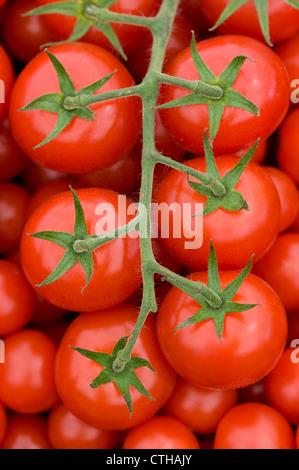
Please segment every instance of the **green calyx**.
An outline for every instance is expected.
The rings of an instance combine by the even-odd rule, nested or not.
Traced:
[[[76,215],[73,234],[65,232],[49,231],[43,231],[28,235],[38,239],[46,240],[60,246],[66,250],[58,265],[42,283],[36,286],[41,287],[50,284],[58,279],[70,269],[78,262],[81,263],[86,275],[86,284],[82,290],[82,294],[89,283],[93,272],[93,257],[92,252],[85,251],[75,251],[74,246],[78,240],[82,242],[88,238],[88,231],[82,206],[76,193],[72,188],[71,189],[73,196]]]
[[[50,52],[46,50],[45,52],[50,59],[56,71],[59,83],[60,93],[50,93],[37,98],[19,110],[20,111],[42,110],[58,114],[56,125],[47,137],[40,143],[34,147],[36,149],[48,143],[61,133],[75,117],[78,117],[90,121],[95,119],[95,113],[86,105],[92,102],[101,101],[101,97],[93,94],[101,88],[113,76],[114,72],[104,77],[88,86],[76,91],[73,83],[66,70],[54,55]]]
[[[208,268],[208,281],[207,286],[199,282],[195,282],[189,281],[189,283],[183,285],[178,281],[166,279],[172,284],[190,296],[203,307],[199,311],[176,328],[174,333],[181,329],[208,319],[213,319],[217,336],[221,342],[226,314],[236,312],[243,312],[253,308],[258,304],[244,304],[235,302],[232,300],[249,273],[251,269],[252,261],[252,257],[248,264],[232,282],[227,287],[222,290],[220,282],[217,260],[215,250],[211,240]]]
[[[167,103],[157,106],[158,109],[164,109],[190,105],[205,104],[209,105],[209,137],[211,142],[214,140],[218,132],[221,120],[226,107],[231,107],[243,109],[255,115],[259,115],[259,110],[257,106],[241,94],[234,89],[232,87],[242,66],[246,59],[252,60],[245,56],[236,56],[218,78],[207,66],[197,51],[195,39],[193,33],[191,43],[191,55],[195,66],[202,81],[195,81],[195,90],[183,97]]]
[[[89,31],[92,26],[96,27],[100,31],[101,31],[111,44],[122,57],[125,60],[126,56],[115,32],[108,22],[98,19],[102,16],[105,17],[105,14],[110,6],[114,4],[117,0],[81,0],[77,1],[67,1],[51,3],[34,9],[26,13],[24,16],[41,15],[57,13],[77,18],[71,36],[64,41],[49,43],[43,46],[55,45],[66,42],[71,42],[80,40]]]
[[[206,132],[204,132],[204,144],[206,164],[206,169],[207,173],[210,177],[210,183],[198,183],[190,180],[189,174],[187,174],[188,182],[191,188],[207,198],[204,209],[199,215],[208,215],[220,208],[230,211],[239,211],[243,209],[249,210],[248,205],[241,193],[235,190],[235,188],[243,172],[254,154],[258,141],[254,145],[238,162],[227,174],[221,177],[217,168],[214,157],[211,145],[207,137]],[[217,193],[215,190],[216,186],[215,181],[218,185],[217,188],[222,188],[222,190]]]
[[[273,46],[270,38],[269,23],[269,5],[268,0],[253,0],[257,11],[260,26],[264,37],[267,43],[270,47]],[[210,30],[212,31],[218,28],[222,24],[234,13],[240,8],[251,0],[231,0],[218,19],[214,26]],[[299,5],[298,0],[281,0],[296,9],[299,10]]]
[[[153,399],[136,375],[135,370],[141,367],[146,367],[155,373],[154,370],[148,361],[142,358],[132,356],[126,364],[118,371],[117,362],[117,357],[120,351],[124,349],[128,341],[128,337],[122,337],[116,344],[113,350],[112,354],[92,351],[76,347],[71,348],[100,365],[104,368],[99,375],[91,382],[90,386],[94,389],[112,381],[121,393],[128,407],[131,417],[133,410],[132,400],[129,387],[132,386],[140,393],[148,398]]]

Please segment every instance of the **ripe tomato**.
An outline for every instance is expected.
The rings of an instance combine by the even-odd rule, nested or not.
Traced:
[[[103,311],[82,313],[74,319],[66,331],[58,350],[55,373],[57,388],[60,398],[67,408],[80,419],[92,426],[99,428],[115,430],[125,430],[137,425],[153,416],[167,401],[173,390],[176,376],[172,369],[163,357],[156,338],[156,326],[154,316],[149,316],[133,349],[132,355],[144,358],[149,361],[156,373],[145,367],[141,367],[135,370],[137,376],[154,400],[144,396],[131,386],[130,390],[133,404],[133,412],[130,419],[128,408],[121,393],[112,382],[100,386],[94,389],[90,387],[90,383],[103,369],[99,364],[83,356],[68,346],[78,347],[101,352],[111,353],[115,345],[120,338],[131,334],[136,321],[139,309],[129,304],[123,304]]]
[[[120,439],[121,433],[117,431],[106,430],[93,427],[80,420],[61,403],[58,403],[50,412],[48,418],[48,433],[51,444],[54,449],[114,449]]]
[[[27,415],[16,413],[10,413],[7,430],[3,441],[0,446],[1,449],[14,449],[18,450],[27,449],[52,449],[51,445],[49,441],[47,430],[47,418],[40,414],[31,414]]]
[[[185,424],[197,434],[211,434],[215,432],[218,424],[223,415],[232,407],[236,405],[238,401],[238,394],[237,390],[208,390],[197,386],[185,380],[181,377],[178,377],[174,391],[169,399],[163,409],[163,414],[176,418]]]
[[[126,54],[130,52],[146,41],[148,34],[148,29],[133,25],[118,23],[112,23],[113,28]],[[161,0],[133,0],[118,0],[109,7],[110,10],[119,13],[143,16],[153,16],[157,13]],[[72,34],[76,19],[70,16],[54,14],[42,16],[49,28],[56,34],[59,39],[65,40]],[[93,26],[82,39],[88,42],[94,43],[109,49],[115,52],[111,45],[104,35],[94,26]],[[37,6],[40,6],[58,1],[56,0],[36,0]]]
[[[299,400],[298,396],[299,382],[299,365],[298,352],[293,348],[288,347],[285,351],[275,367],[267,376],[265,380],[266,394],[270,405],[282,414],[291,424],[296,426],[299,425]]]
[[[243,388],[238,389],[238,402],[241,403],[256,402],[260,403],[269,404],[268,401],[266,394],[265,387],[265,376],[264,378],[253,384]]]
[[[23,173],[28,166],[30,161],[18,146],[12,136],[8,119],[6,118],[2,124],[0,128],[0,182],[11,180]]]
[[[284,65],[280,58],[267,46],[258,41],[244,36],[229,35],[221,37],[217,37],[198,42],[196,46],[198,52],[211,71],[218,77],[236,56],[243,55],[251,58],[243,64],[232,88],[237,91],[253,102],[259,109],[259,117],[243,109],[226,107],[224,111],[218,132],[213,142],[213,147],[215,154],[229,154],[252,146],[259,137],[262,141],[270,136],[279,126],[288,110],[290,101],[289,92],[289,79]],[[160,114],[166,129],[177,143],[187,150],[194,153],[203,154],[203,140],[204,130],[209,127],[208,105],[203,104],[164,109],[160,109]],[[189,47],[172,60],[165,72],[176,77],[191,80],[199,80],[199,76],[192,59]],[[171,85],[162,85],[161,90],[160,104],[167,103],[185,96],[189,93],[186,89]]]
[[[227,412],[220,422],[215,435],[214,449],[295,449],[295,437],[291,426],[288,422],[278,411],[267,405],[259,403],[248,403],[238,405]]]
[[[286,67],[289,77],[290,88],[291,98],[291,102],[294,104],[298,103],[298,98],[297,94],[298,90],[299,56],[298,52],[299,42],[299,34],[298,32],[289,38],[285,40],[278,43],[275,48],[275,51],[281,59]]]
[[[271,43],[276,43],[284,39],[292,36],[299,28],[299,11],[283,0],[267,0],[270,35]],[[265,41],[259,21],[256,5],[250,1],[243,5],[221,25],[217,28],[220,33],[225,34],[238,34],[251,37],[263,42]],[[198,2],[204,13],[212,25],[214,25],[223,11],[232,0],[199,0]]]
[[[12,410],[20,413],[29,414],[40,413],[48,410],[54,406],[58,399],[54,379],[54,364],[57,348],[53,341],[44,333],[34,329],[26,328],[5,337],[4,341],[5,345],[5,363],[0,364],[0,380],[1,384],[0,395],[0,399],[2,403]]]
[[[21,184],[11,182],[0,183],[0,254],[6,254],[18,248],[23,229],[27,218],[27,210],[30,199],[30,194]]]
[[[9,112],[12,131],[17,143],[30,158],[37,163],[58,171],[70,173],[88,173],[111,165],[120,159],[130,151],[138,139],[141,125],[141,107],[139,98],[134,96],[124,99],[110,100],[106,102],[93,104],[90,108],[94,111],[96,120],[89,121],[84,119],[75,117],[67,127],[56,137],[50,142],[34,150],[35,146],[41,143],[51,132],[57,122],[57,114],[42,110],[20,111],[18,110],[41,95],[52,93],[60,93],[59,85],[56,72],[47,54],[42,52],[29,62],[18,76],[11,96]],[[117,70],[113,77],[98,91],[103,92],[132,86],[136,83],[123,64],[109,52],[101,47],[86,43],[77,42],[64,44],[49,48],[49,52],[53,53],[66,69],[77,91]],[[78,63],[85,66],[78,67]]]
[[[120,160],[110,166],[89,174],[81,174],[75,175],[76,181],[83,187],[96,187],[113,190],[122,194],[128,194],[136,190],[140,182],[141,168],[141,146],[139,141],[132,150]]]
[[[35,286],[46,279],[56,267],[65,253],[65,249],[58,245],[47,241],[34,238],[27,235],[42,231],[58,231],[74,233],[75,209],[71,191],[55,195],[39,206],[29,218],[24,228],[21,244],[21,258],[23,269],[30,283],[38,293],[51,303],[63,309],[74,311],[89,311],[106,308],[124,301],[135,292],[142,282],[139,243],[138,238],[129,235],[112,241],[102,246],[93,252],[94,268],[90,283],[82,296],[82,290],[86,283],[85,271],[80,263],[75,264],[69,271],[53,283],[40,287]],[[121,212],[119,195],[109,190],[94,188],[78,189],[77,194],[84,211],[89,235],[100,234],[110,226],[112,230],[129,222],[134,217]],[[122,196],[125,212],[128,208],[131,202]]]
[[[199,449],[200,445],[194,433],[183,423],[179,420],[173,417],[157,415],[129,430],[123,442],[122,449]]]
[[[226,314],[221,342],[216,334],[214,321],[210,319],[179,329],[174,335],[174,330],[186,320],[196,314],[201,307],[192,297],[173,286],[162,303],[157,317],[157,335],[163,353],[170,364],[178,374],[186,380],[204,388],[215,389],[234,389],[247,386],[261,379],[275,366],[284,349],[287,335],[287,320],[285,311],[280,300],[270,286],[256,276],[249,274],[233,298],[233,302],[250,303],[258,304],[249,311]],[[225,288],[237,275],[240,271],[219,271],[221,288]],[[207,272],[199,272],[187,278],[207,284],[208,276]]]
[[[2,442],[6,432],[7,426],[7,416],[5,407],[0,403],[0,444]]]
[[[261,260],[254,265],[253,270],[255,274],[263,279],[276,291],[284,305],[285,309],[289,312],[294,311],[299,309],[299,266],[298,262],[299,258],[299,234],[295,233],[285,233],[278,236],[274,244]]]
[[[15,80],[15,76],[14,67],[12,61],[8,55],[5,49],[0,45],[0,126],[7,114],[8,110],[8,106],[12,90]]]
[[[299,143],[297,135],[298,124],[299,120],[299,109],[295,109],[288,114],[284,120],[279,128],[278,133],[278,147],[277,154],[278,164],[281,170],[288,174],[294,181],[298,186],[299,182],[299,168],[298,161]]]
[[[280,218],[280,225],[279,232],[283,232],[290,228],[295,221],[299,212],[299,196],[298,189],[295,183],[291,177],[284,172],[278,168],[272,166],[268,166],[264,165],[263,168],[272,179],[278,192],[280,200],[281,211]]]
[[[36,4],[35,0],[14,0],[8,4],[5,13],[5,20],[3,24],[3,39],[6,47],[13,57],[22,62],[25,63],[29,62],[36,54],[40,52],[40,47],[45,44],[54,41],[56,37],[53,33],[47,26],[41,16],[21,16],[25,13],[35,8]]]
[[[191,33],[195,28],[194,24],[178,11],[174,21],[171,33],[167,46],[165,54],[163,66],[164,70],[172,59],[180,52],[190,45],[191,37]],[[133,53],[129,55],[127,63],[128,68],[134,77],[138,82],[142,81],[148,69],[152,51],[152,37],[150,34],[146,44],[141,44],[139,48],[133,51]]]
[[[0,336],[2,337],[14,332],[24,327],[32,317],[35,305],[35,298],[34,291],[29,284],[22,271],[21,268],[14,263],[4,260],[0,260],[0,296],[1,300],[0,311]]]
[[[168,223],[161,209],[160,225],[161,241],[169,253],[194,270],[203,270],[207,268],[210,248],[210,241],[212,237],[217,256],[218,262],[221,269],[237,269],[245,266],[254,253],[254,262],[262,257],[277,237],[280,217],[280,204],[278,194],[273,182],[260,165],[250,162],[236,185],[236,190],[241,193],[248,204],[249,210],[229,211],[219,208],[210,214],[203,216],[203,240],[201,245],[197,242],[199,234],[195,230],[195,220],[189,224],[190,217],[200,212],[195,204],[205,204],[207,198],[199,194],[189,186],[186,175],[176,170],[171,170],[161,183],[156,196],[157,203],[161,206],[166,203],[168,207],[177,210],[169,210],[169,237],[164,236],[164,224]],[[222,156],[214,158],[221,177],[230,171],[240,159],[235,156]],[[206,172],[206,160],[202,157],[183,162],[188,166],[202,172]],[[177,212],[182,215],[177,221]],[[190,181],[196,181],[191,176]],[[190,243],[189,248],[186,243]]]
[[[82,186],[75,182],[73,178],[69,177],[70,178],[60,179],[56,180],[46,183],[35,191],[32,195],[28,206],[27,215],[27,219],[36,209],[36,208],[51,197],[55,195],[69,190],[70,186],[75,189]]]
[[[29,159],[29,164],[25,171],[23,172],[22,177],[22,182],[26,189],[31,192],[35,192],[39,188],[45,184],[52,182],[62,180],[72,177],[66,173],[60,172],[38,165],[30,160]]]

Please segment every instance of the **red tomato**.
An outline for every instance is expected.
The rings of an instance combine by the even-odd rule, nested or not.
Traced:
[[[30,199],[30,194],[24,187],[17,183],[7,182],[0,184],[0,254],[5,254],[18,248],[23,229],[27,218],[27,210]]]
[[[121,433],[117,431],[106,430],[93,427],[80,420],[61,403],[58,403],[50,412],[48,418],[48,433],[51,444],[54,449],[112,449],[116,447],[120,438]]]
[[[22,180],[25,187],[32,193],[45,184],[56,181],[63,180],[71,176],[66,173],[60,172],[38,165],[30,160],[30,162],[27,168],[22,175]]]
[[[268,12],[270,35],[271,43],[276,43],[284,39],[292,36],[299,28],[299,11],[283,0],[269,0],[267,3],[269,8]],[[251,0],[241,7],[222,24],[218,27],[218,31],[224,34],[238,34],[255,38],[261,41],[265,41],[260,25],[256,5]],[[227,7],[231,0],[199,0],[198,2],[204,13],[212,25],[214,25],[225,8]]]
[[[69,191],[71,185],[72,189],[76,189],[81,186],[70,177],[69,178],[54,180],[49,182],[40,187],[32,194],[28,207],[27,214],[27,219],[43,202],[47,201],[51,197],[57,194],[64,192]]]
[[[278,133],[278,147],[277,154],[278,164],[281,170],[288,174],[294,181],[298,186],[299,182],[299,164],[298,166],[299,144],[297,134],[299,119],[299,109],[295,109],[295,110],[289,113],[284,120],[279,128]]]
[[[30,161],[21,150],[16,143],[12,136],[8,119],[6,118],[0,128],[0,182],[11,180],[20,175],[28,166]]]
[[[7,431],[4,439],[0,447],[2,449],[15,449],[19,450],[26,449],[52,449],[51,445],[49,441],[47,430],[47,420],[43,415],[39,414],[25,415],[17,413],[10,413]]]
[[[156,373],[145,367],[141,367],[135,370],[137,376],[154,400],[144,396],[131,386],[130,390],[133,404],[133,412],[130,419],[128,408],[120,392],[112,382],[108,383],[94,389],[90,387],[91,381],[98,376],[103,368],[92,360],[88,359],[69,347],[78,347],[101,352],[111,353],[118,340],[125,336],[130,335],[136,322],[139,309],[129,304],[124,304],[102,311],[84,313],[76,317],[69,326],[62,340],[58,350],[55,373],[57,389],[60,397],[65,406],[80,419],[91,426],[99,428],[115,430],[125,430],[137,425],[150,418],[163,406],[173,391],[176,375],[164,358],[158,344],[155,330],[156,326],[154,316],[149,316],[143,328],[133,349],[132,355],[144,358],[149,361]]]
[[[45,334],[37,330],[36,329],[23,329],[6,337],[4,341],[5,347],[5,363],[0,364],[0,380],[1,384],[0,395],[0,401],[10,409],[17,412],[27,414],[38,413],[46,411],[56,404],[58,398],[54,380],[54,364],[57,348],[53,341]]]
[[[299,234],[293,233],[286,233],[278,236],[274,244],[259,262],[255,264],[253,270],[255,274],[263,279],[277,292],[287,311],[294,311],[299,309]]]
[[[141,169],[141,146],[139,141],[132,150],[120,160],[108,167],[89,174],[81,174],[75,175],[77,182],[84,187],[96,187],[113,190],[122,194],[128,194],[136,190],[140,183]]]
[[[15,76],[14,67],[12,61],[3,47],[0,44],[0,125],[7,115],[8,110],[8,106],[12,90],[15,80]]]
[[[203,230],[203,237],[202,244],[200,244],[199,234],[196,230],[195,219],[190,223],[190,217],[201,212],[195,204],[205,204],[207,198],[199,194],[189,186],[186,175],[176,170],[172,170],[161,182],[156,197],[159,206],[166,203],[169,210],[169,216],[167,220],[161,209],[160,226],[161,241],[169,253],[194,270],[203,270],[207,268],[210,249],[210,241],[212,237],[217,256],[218,262],[221,269],[237,269],[245,266],[254,253],[254,262],[262,257],[276,239],[278,232],[280,213],[280,204],[278,194],[273,182],[260,165],[250,162],[236,185],[236,190],[241,193],[248,204],[250,210],[228,211],[220,208],[210,214],[202,216]],[[216,157],[215,161],[221,177],[222,177],[236,165],[239,160],[235,155],[225,157]],[[202,172],[206,172],[206,163],[204,157],[183,162],[188,166]],[[165,230],[165,225],[169,223],[169,237]],[[191,176],[190,181],[196,181]],[[186,243],[190,243],[189,248]]]
[[[278,363],[272,371],[267,376],[265,380],[266,392],[269,404],[278,411],[293,425],[299,425],[299,397],[298,393],[299,387],[299,365],[298,348],[289,347],[284,352]]]
[[[178,12],[174,20],[174,21],[170,37],[166,48],[163,66],[164,70],[171,60],[180,52],[190,45],[191,37],[191,32],[194,31],[195,27],[193,23],[179,12]],[[148,69],[148,64],[149,66],[152,50],[152,37],[150,34],[146,44],[141,44],[133,53],[129,55],[127,65],[132,74],[138,82],[142,81]]]
[[[31,318],[30,323],[36,326],[40,327],[40,325],[58,320],[67,315],[68,311],[60,308],[51,303],[50,303],[36,292],[35,293],[35,308]]]
[[[236,405],[238,400],[238,394],[236,390],[209,390],[196,386],[180,377],[178,377],[174,391],[169,399],[163,409],[163,413],[169,416],[176,418],[181,421],[197,434],[211,434],[215,432],[218,424],[223,415],[232,407]]]
[[[16,264],[5,260],[0,260],[0,296],[1,300],[0,309],[0,336],[2,337],[14,332],[24,327],[32,317],[35,305],[35,298],[34,291],[29,284],[22,271]]]
[[[145,42],[148,35],[148,29],[132,25],[117,23],[112,23],[113,28],[125,52],[129,53],[141,44]],[[110,10],[119,13],[136,15],[141,16],[154,16],[158,10],[161,0],[118,0],[109,7]],[[50,14],[43,16],[46,23],[55,34],[61,39],[67,39],[72,33],[76,19],[65,15]],[[93,26],[82,39],[88,42],[94,43],[109,49],[115,51],[109,42],[97,28]],[[40,6],[50,3],[56,2],[58,0],[36,0],[37,5]]]
[[[7,419],[6,410],[4,406],[0,403],[0,444],[2,442],[6,432],[7,426]]]
[[[93,104],[90,108],[94,111],[96,120],[90,121],[77,117],[56,137],[50,142],[35,150],[34,147],[42,142],[51,132],[57,122],[57,113],[37,110],[20,112],[19,109],[38,97],[50,93],[60,93],[56,71],[46,53],[42,52],[36,56],[25,67],[18,76],[11,96],[9,113],[12,131],[17,142],[26,154],[37,163],[58,171],[70,173],[88,173],[114,164],[129,152],[135,144],[139,136],[141,121],[141,107],[139,98],[134,96],[124,99],[110,100],[106,102]],[[76,91],[92,83],[117,70],[113,77],[98,91],[103,92],[133,86],[135,82],[130,74],[122,63],[108,51],[92,44],[75,42],[64,44],[49,48],[49,52],[53,53],[66,69],[74,84]],[[78,67],[78,63],[85,66]]]
[[[158,313],[157,324],[157,335],[163,353],[170,364],[179,375],[198,386],[211,389],[234,389],[247,386],[263,378],[276,364],[284,349],[287,335],[287,321],[285,311],[280,300],[273,290],[263,281],[250,273],[234,297],[232,302],[251,303],[258,304],[249,311],[226,314],[221,342],[216,334],[214,322],[212,319],[181,328],[174,335],[174,330],[186,320],[196,314],[200,308],[199,304],[191,297],[174,286],[166,296]],[[238,275],[239,271],[219,271],[222,290]],[[208,278],[207,272],[199,272],[187,277],[191,280],[203,282],[206,286]]]
[[[299,46],[299,34],[298,32],[289,38],[277,44],[274,50],[281,59],[286,67],[289,77],[290,88],[291,98],[291,102],[294,104],[298,103],[298,99],[297,92],[298,94],[299,60],[298,48]]]
[[[212,26],[204,14],[199,4],[198,0],[181,0],[180,5],[182,9],[183,14],[187,16],[191,21],[195,23],[199,31],[207,33],[208,27]]]
[[[256,149],[251,160],[259,164],[263,164],[266,159],[269,148],[269,139],[265,139],[267,140],[259,141],[256,147]],[[241,149],[243,150],[236,153],[239,157],[242,157],[246,151],[247,150]],[[249,150],[249,149],[250,148],[246,149]]]
[[[272,179],[278,192],[280,200],[281,211],[280,218],[280,227],[279,231],[283,232],[290,228],[295,221],[299,212],[299,195],[297,187],[291,177],[284,172],[278,168],[264,165],[263,168]]]
[[[199,443],[194,433],[182,422],[172,417],[156,415],[148,420],[134,427],[133,429],[129,430],[123,442],[122,449],[199,449],[200,447]]]
[[[215,436],[214,449],[295,449],[295,437],[292,428],[288,422],[281,414],[271,407],[260,403],[245,403],[237,406],[228,411],[219,424]]]
[[[231,36],[217,37],[198,42],[196,47],[198,52],[206,64],[218,78],[236,56],[243,55],[251,58],[243,64],[232,88],[254,102],[259,109],[259,117],[245,110],[229,107],[225,108],[218,132],[213,142],[213,147],[215,154],[233,153],[252,146],[258,138],[263,140],[270,136],[279,126],[288,110],[290,101],[289,92],[289,79],[284,65],[280,58],[267,46],[256,40],[243,36]],[[178,144],[187,150],[199,154],[203,154],[203,138],[204,130],[209,127],[208,104],[195,105],[164,109],[160,109],[160,114],[166,129]],[[190,80],[198,80],[199,76],[192,59],[190,48],[188,48],[171,61],[165,72],[173,76]],[[163,104],[185,96],[189,93],[186,89],[171,85],[162,85],[160,101]]]
[[[265,389],[265,378],[264,378],[253,384],[243,388],[238,389],[238,402],[241,403],[256,402],[261,403],[268,404],[268,402]]]
[[[5,20],[3,26],[3,39],[6,47],[13,57],[24,63],[29,62],[36,54],[40,52],[40,47],[45,44],[54,41],[56,37],[50,29],[49,29],[41,16],[21,16],[25,13],[33,9],[36,5],[35,0],[14,0],[8,4],[5,13]]]
[[[21,244],[21,259],[24,271],[30,283],[42,297],[60,308],[72,311],[89,311],[106,308],[124,301],[132,295],[141,284],[142,280],[140,268],[140,252],[138,238],[129,235],[112,241],[102,246],[93,252],[94,268],[90,283],[82,296],[82,290],[86,283],[86,276],[81,264],[77,263],[65,274],[52,284],[40,287],[35,286],[46,279],[56,267],[65,253],[65,249],[56,244],[44,240],[36,239],[27,235],[42,231],[58,231],[74,233],[75,209],[71,191],[55,195],[39,206],[29,218],[24,229]],[[126,213],[130,205],[130,201],[109,190],[94,188],[78,189],[77,194],[84,211],[89,235],[100,234],[110,226],[112,230],[129,222],[134,217]],[[119,205],[123,201],[124,213]]]
[[[292,311],[294,312],[289,312],[287,313],[288,323],[288,332],[287,347],[291,346],[292,341],[296,340],[297,343],[297,340],[299,345],[299,312],[297,311]]]

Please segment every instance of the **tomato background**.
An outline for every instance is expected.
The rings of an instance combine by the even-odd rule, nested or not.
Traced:
[[[220,73],[235,53],[245,53],[257,62],[245,61],[236,79],[236,88],[262,108],[259,118],[237,109],[226,109],[213,149],[221,172],[227,170],[227,158],[236,163],[260,137],[257,149],[238,186],[249,203],[250,212],[229,214],[222,210],[204,218],[204,244],[197,254],[183,250],[180,240],[152,239],[152,248],[157,261],[179,275],[207,280],[206,270],[212,230],[222,280],[232,279],[226,268],[242,268],[255,252],[253,268],[234,300],[262,304],[247,312],[229,314],[225,320],[223,342],[218,341],[212,320],[172,333],[179,322],[199,309],[200,305],[156,273],[154,278],[158,312],[149,314],[132,354],[148,359],[156,373],[143,366],[135,372],[155,400],[142,396],[134,387],[130,387],[134,408],[132,419],[119,391],[110,383],[92,391],[90,384],[102,367],[71,349],[71,345],[110,353],[119,337],[132,333],[142,301],[141,259],[138,240],[118,240],[94,252],[96,275],[82,297],[81,290],[85,283],[85,275],[79,264],[61,279],[43,289],[36,287],[58,263],[64,251],[61,247],[27,236],[37,230],[65,230],[73,233],[75,216],[70,186],[77,191],[84,208],[90,233],[96,222],[95,206],[99,201],[116,203],[118,193],[126,195],[126,204],[138,203],[142,173],[142,102],[135,97],[93,106],[97,120],[91,123],[78,118],[53,142],[40,149],[31,150],[55,124],[57,116],[44,111],[18,112],[19,108],[42,93],[59,91],[56,74],[41,45],[61,40],[70,34],[75,19],[64,15],[21,16],[25,11],[54,0],[0,0],[0,78],[5,86],[5,102],[0,104],[0,449],[105,449],[116,454],[119,449],[187,449],[195,455],[202,449],[243,448],[299,449],[298,403],[299,317],[298,255],[299,214],[298,131],[299,13],[281,0],[269,0],[271,49],[262,38],[254,5],[250,2],[216,31],[209,31],[219,12],[229,0],[181,0],[167,48],[163,71],[198,78],[190,61],[190,42],[193,30],[199,51],[203,52],[216,75]],[[117,72],[101,91],[141,83],[148,67],[152,45],[151,37],[147,29],[114,23],[114,28],[128,57],[126,62],[94,27],[80,42],[50,47],[63,61],[77,88],[89,84],[117,68]],[[207,109],[203,106],[198,114],[194,108],[155,111],[154,139],[157,150],[170,159],[202,169],[202,130],[207,127]],[[155,169],[152,195],[154,201],[193,202],[204,197],[191,192],[184,175],[159,163]],[[119,0],[110,10],[153,17],[162,0]],[[160,96],[161,101],[186,91],[165,85]],[[229,385],[228,389],[214,388],[215,373]],[[193,118],[200,115],[200,129],[191,127]],[[226,360],[219,360],[226,349]],[[228,344],[233,333],[235,342]],[[234,372],[238,380],[232,383]]]

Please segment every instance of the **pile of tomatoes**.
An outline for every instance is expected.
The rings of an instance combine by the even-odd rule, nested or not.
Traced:
[[[254,306],[249,311],[226,313],[221,341],[211,318],[174,332],[175,328],[198,312],[200,305],[195,300],[157,275],[154,280],[158,311],[148,315],[132,353],[148,361],[152,368],[139,367],[135,373],[148,395],[130,386],[133,409],[132,417],[119,389],[111,381],[96,388],[89,385],[102,371],[102,366],[75,351],[75,347],[111,354],[120,338],[129,337],[136,323],[142,299],[141,257],[138,237],[120,238],[94,251],[92,279],[82,294],[87,274],[78,262],[52,283],[38,287],[58,265],[70,241],[67,234],[63,245],[32,237],[35,232],[50,231],[74,234],[75,210],[70,186],[76,191],[83,208],[88,232],[92,233],[100,216],[94,209],[100,202],[117,208],[118,195],[125,195],[125,205],[138,202],[142,170],[142,103],[136,95],[90,105],[96,120],[75,118],[53,140],[40,147],[57,123],[55,110],[19,110],[42,95],[60,93],[61,85],[48,55],[40,47],[47,43],[62,42],[49,48],[66,69],[77,91],[108,75],[112,76],[97,93],[130,87],[141,83],[148,69],[152,47],[151,35],[145,27],[115,24],[114,28],[128,60],[122,57],[94,26],[79,41],[67,42],[74,26],[74,18],[64,15],[22,16],[27,12],[52,0],[0,0],[0,215],[0,449],[299,449],[299,144],[298,133],[299,115],[297,91],[299,84],[299,11],[283,0],[269,0],[270,47],[262,36],[254,1],[248,2],[218,29],[210,31],[229,0],[181,0],[166,51],[163,73],[189,80],[198,79],[190,54],[190,41],[194,31],[198,51],[217,77],[237,54],[248,56],[232,86],[260,109],[256,116],[243,109],[226,108],[213,147],[217,168],[223,178],[259,138],[253,157],[235,186],[249,207],[233,212],[220,208],[203,217],[203,243],[197,250],[185,249],[185,238],[153,238],[153,251],[158,261],[172,271],[209,285],[207,274],[211,238],[218,258],[220,281],[223,290],[253,258],[252,268],[233,300]],[[156,148],[161,154],[204,173],[206,166],[203,151],[203,132],[209,126],[207,104],[156,110],[155,129]],[[206,203],[206,197],[193,191],[185,174],[158,164],[154,173],[153,200],[162,203]],[[111,4],[111,11],[143,16],[155,16],[163,0],[118,1]],[[185,89],[163,84],[159,102],[169,102],[187,93]]]

